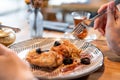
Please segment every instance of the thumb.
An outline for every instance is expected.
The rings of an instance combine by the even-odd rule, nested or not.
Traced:
[[[4,53],[6,49],[4,45],[0,44],[0,55]]]
[[[7,53],[11,51],[11,50],[3,45],[1,43],[0,46],[0,55],[5,55],[10,53]]]
[[[111,24],[115,22],[114,11],[114,3],[112,3],[108,5],[107,10],[107,24]]]

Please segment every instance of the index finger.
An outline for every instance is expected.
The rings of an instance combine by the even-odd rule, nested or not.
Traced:
[[[114,3],[114,1],[112,1],[103,5],[98,9],[98,13],[103,12],[101,11],[107,10],[108,5],[112,3]]]
[[[108,4],[105,4],[103,5],[99,8],[97,12],[99,13],[105,10],[106,8],[107,10]]]

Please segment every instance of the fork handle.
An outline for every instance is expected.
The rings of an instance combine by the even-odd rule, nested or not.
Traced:
[[[101,12],[96,14],[98,15],[96,15],[92,18],[89,20],[93,21],[100,16],[101,16],[105,13],[106,13],[107,10],[106,9],[104,10]]]

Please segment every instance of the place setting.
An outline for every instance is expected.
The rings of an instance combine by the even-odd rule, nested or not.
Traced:
[[[74,38],[67,37],[57,38],[36,37],[31,39],[16,43],[9,46],[9,48],[17,52],[18,57],[19,57],[27,64],[31,67],[31,70],[32,72],[37,78],[42,79],[49,79],[56,80],[62,79],[62,80],[79,78],[90,74],[94,72],[100,68],[103,64],[103,55],[100,49],[95,46],[88,41],[89,40],[94,40],[92,39],[88,39],[85,37],[89,36],[88,33],[88,29],[85,28],[80,34],[75,34],[77,35],[77,39],[74,33],[74,35],[71,33],[72,36],[74,36]],[[85,13],[81,12],[83,18],[84,15],[84,18],[87,16],[82,14],[87,14],[87,12]],[[90,14],[90,12],[88,15],[89,18]],[[79,16],[81,20],[81,16],[79,15],[78,15]],[[77,26],[77,23],[76,24]]]

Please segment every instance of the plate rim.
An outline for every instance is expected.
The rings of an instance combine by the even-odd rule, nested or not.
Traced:
[[[99,66],[98,66],[91,71],[83,74],[81,75],[77,74],[79,75],[70,76],[72,77],[68,76],[70,77],[64,77],[66,78],[61,77],[60,79],[64,80],[65,79],[71,79],[78,78],[78,76],[81,77],[85,76],[94,72],[100,68],[100,66],[101,68],[104,63],[104,56],[101,50],[97,47],[89,42],[88,43],[96,48],[100,51],[102,58],[102,59]],[[53,39],[53,40],[57,38],[31,38],[33,39],[28,39],[17,43],[11,44],[13,45],[8,46],[11,50],[12,48],[12,46],[22,43],[36,39]],[[47,76],[47,78],[36,75],[33,76],[40,78],[41,79],[49,79]],[[55,79],[59,79],[59,76],[53,78],[49,78],[54,80]],[[79,40],[82,41],[86,42],[88,41],[83,40]],[[79,39],[69,39],[72,40],[77,40]],[[66,39],[64,38],[59,38],[62,39]]]

